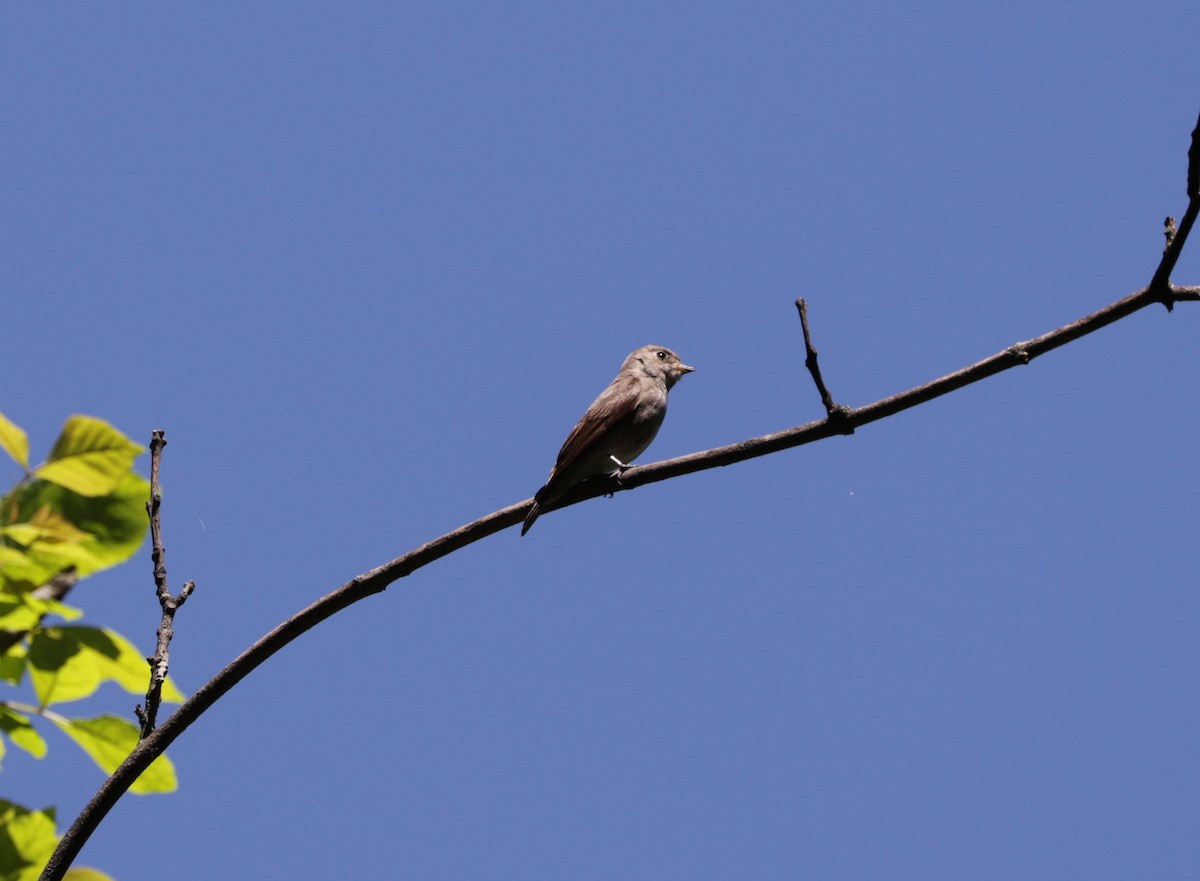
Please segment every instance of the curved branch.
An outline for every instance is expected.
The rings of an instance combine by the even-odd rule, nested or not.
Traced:
[[[1189,153],[1189,207],[1177,230],[1168,217],[1168,246],[1149,286],[1077,321],[1004,350],[974,364],[920,386],[858,408],[838,408],[822,420],[736,443],[624,471],[619,483],[609,478],[587,481],[545,510],[553,510],[593,498],[712,468],[726,466],[854,430],[1019,365],[1157,303],[1171,310],[1176,302],[1200,300],[1200,287],[1176,287],[1168,279],[1200,210],[1200,120]],[[40,877],[42,881],[59,881],[101,820],[135,780],[198,717],[253,670],[300,635],[347,606],[386,589],[393,582],[457,550],[522,521],[534,501],[530,498],[471,522],[355,578],[305,608],[253,644],[180,706],[161,726],[143,738],[128,757],[104,783],[64,835]]]
[[[187,700],[160,727],[144,738],[92,799],[64,836],[42,875],[43,881],[59,880],[88,837],[115,802],[160,753],[200,715],[254,669],[300,635],[347,606],[386,589],[393,582],[453,552],[522,521],[534,501],[529,498],[471,522],[355,578],[310,605],[257,641]],[[858,408],[837,412],[833,417],[721,447],[626,470],[619,484],[609,478],[586,482],[547,510],[565,507],[585,500],[692,473],[732,464],[820,440],[887,417],[1013,367],[1029,363],[1035,357],[1125,317],[1149,305],[1200,300],[1200,287],[1188,288],[1169,286],[1165,294],[1146,288],[1059,329],[1011,347],[977,363],[926,384]]]

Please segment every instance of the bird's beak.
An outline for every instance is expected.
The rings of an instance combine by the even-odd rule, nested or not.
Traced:
[[[678,366],[678,370],[682,373],[687,373],[694,372],[694,368],[690,366],[681,363]]]

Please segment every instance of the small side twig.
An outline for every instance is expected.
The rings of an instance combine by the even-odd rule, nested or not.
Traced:
[[[169,645],[173,636],[173,621],[176,610],[183,605],[194,589],[194,581],[186,582],[178,596],[172,596],[168,588],[165,561],[165,548],[162,542],[160,509],[161,503],[159,476],[162,451],[167,443],[164,430],[153,430],[150,444],[151,460],[151,496],[146,505],[151,530],[153,571],[157,595],[162,611],[154,656],[146,658],[152,670],[144,708],[140,705],[134,709],[141,727],[140,737],[144,739],[154,731],[161,700],[161,690],[169,670]]]
[[[1191,135],[1191,141],[1188,152],[1187,191],[1189,205],[1177,228],[1173,217],[1166,218],[1164,233],[1167,240],[1162,259],[1148,287],[1150,291],[1157,295],[1159,301],[1169,312],[1173,310],[1174,303],[1181,299],[1190,299],[1190,297],[1179,297],[1170,280],[1170,276],[1182,252],[1183,246],[1200,212],[1200,118]]]
[[[1197,124],[1192,133],[1188,154],[1187,195],[1190,200],[1200,199],[1200,119],[1198,119]]]
[[[853,434],[854,427],[846,420],[850,412],[849,407],[835,403],[823,379],[818,362],[818,353],[813,344],[808,318],[806,302],[802,297],[795,301],[801,321],[806,353],[805,364],[813,379],[827,414],[827,420],[831,423],[842,424],[844,434]]]

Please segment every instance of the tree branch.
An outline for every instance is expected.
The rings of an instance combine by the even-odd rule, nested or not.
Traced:
[[[818,359],[818,353],[813,344],[808,318],[806,301],[801,297],[795,301],[800,317],[806,352],[805,364],[811,375],[826,411],[829,421],[841,421],[843,425],[850,411],[847,407],[835,403],[827,388],[819,368]],[[846,426],[844,433],[850,435],[853,431],[853,427]]]
[[[173,637],[173,621],[176,610],[183,605],[194,589],[194,581],[185,582],[179,596],[172,596],[168,588],[164,546],[161,535],[161,497],[159,476],[162,452],[167,443],[164,430],[153,430],[150,444],[151,460],[151,496],[146,505],[152,541],[153,574],[162,614],[156,636],[156,649],[154,655],[146,659],[152,669],[144,709],[140,704],[134,709],[141,726],[140,738],[145,739],[154,729],[161,700],[161,690],[169,669],[169,645]]]
[[[1177,230],[1171,235],[1150,285],[1070,324],[1008,348],[974,364],[917,387],[856,409],[834,405],[816,368],[816,354],[807,331],[806,310],[799,305],[814,379],[828,412],[825,419],[721,447],[626,470],[619,481],[603,478],[584,482],[546,511],[562,508],[581,501],[712,468],[726,466],[854,430],[1030,361],[1041,355],[1109,325],[1153,304],[1162,304],[1170,311],[1176,302],[1200,300],[1200,287],[1176,287],[1168,280],[1200,209],[1200,124],[1198,120],[1189,152],[1188,209]],[[182,704],[159,728],[149,733],[106,781],[64,835],[41,876],[41,881],[59,881],[100,821],[143,770],[208,708],[264,661],[306,631],[355,602],[384,590],[393,582],[457,550],[522,521],[534,501],[529,498],[471,522],[355,578],[310,605],[257,641]]]

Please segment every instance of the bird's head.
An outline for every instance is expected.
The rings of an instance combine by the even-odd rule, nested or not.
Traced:
[[[692,372],[694,368],[687,365],[671,350],[660,346],[649,345],[640,348],[631,353],[622,366],[622,370],[639,371],[648,376],[661,379],[669,390],[686,373]]]

